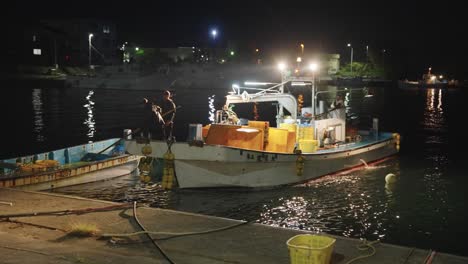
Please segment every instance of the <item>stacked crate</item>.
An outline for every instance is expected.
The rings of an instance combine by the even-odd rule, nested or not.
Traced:
[[[318,141],[314,139],[314,127],[309,125],[299,125],[298,129],[297,130],[297,140],[299,144],[298,145],[299,149],[304,153],[308,153],[315,152],[317,149],[318,145]]]
[[[294,124],[288,123],[280,123],[280,128],[283,129],[287,129],[288,131],[288,136],[287,143],[286,152],[290,153],[293,152],[297,141],[297,124],[293,123]]]
[[[250,121],[249,119],[248,124],[249,128],[250,127],[259,129],[263,131],[263,140],[264,142],[263,147],[266,148],[268,144],[269,134],[269,121]]]

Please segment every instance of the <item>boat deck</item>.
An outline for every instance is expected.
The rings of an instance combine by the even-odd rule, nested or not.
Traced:
[[[322,148],[313,153],[316,154],[322,154],[335,153],[344,151],[353,150],[360,148],[363,148],[392,139],[393,136],[392,133],[384,132],[379,133],[377,140],[374,136],[362,136],[362,140],[358,142],[354,142],[350,143],[340,144],[339,143],[337,147],[327,148]],[[310,154],[308,153],[303,153],[306,154]]]

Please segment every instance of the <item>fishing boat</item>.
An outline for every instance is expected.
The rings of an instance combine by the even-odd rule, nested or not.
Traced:
[[[164,167],[163,186],[171,187],[177,183],[179,188],[247,187],[251,188],[280,186],[302,183],[332,173],[363,165],[367,162],[376,161],[398,153],[400,146],[400,134],[378,131],[378,119],[374,120],[373,127],[366,131],[347,132],[344,108],[332,110],[341,113],[321,112],[316,106],[317,94],[327,91],[315,91],[315,77],[302,77],[290,76],[283,78],[281,84],[263,83],[267,88],[243,87],[233,84],[233,90],[227,95],[224,110],[217,111],[215,121],[205,126],[201,124],[190,126],[195,132],[189,134],[188,142],[176,142],[133,140],[125,140],[125,147],[128,152],[136,155],[142,153],[160,159],[165,159],[169,165]],[[230,105],[262,102],[277,102],[276,127],[270,126],[269,121],[248,121],[246,125],[239,124],[237,116],[229,112]],[[298,101],[294,95],[284,92],[285,85],[311,86],[312,104],[308,109],[302,108],[298,115]],[[311,117],[303,122],[305,116]]]
[[[123,146],[123,142],[121,138],[114,138],[56,150],[37,154],[0,160],[0,187],[5,187],[36,191],[45,190],[86,183],[104,180],[132,173],[138,167],[139,157],[135,155],[126,154]]]
[[[459,81],[457,80],[451,79],[453,80],[448,80],[444,79],[443,75],[439,75],[438,77],[437,75],[430,73],[432,68],[428,68],[428,72],[424,74],[423,74],[421,79],[416,81],[403,80],[399,80],[398,82],[398,86],[400,89],[417,88],[456,88],[461,86]]]

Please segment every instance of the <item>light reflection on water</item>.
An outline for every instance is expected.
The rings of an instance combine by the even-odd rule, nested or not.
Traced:
[[[94,119],[94,108],[95,102],[91,100],[91,98],[94,94],[94,90],[90,90],[87,96],[86,97],[86,104],[82,106],[87,109],[87,118],[84,122],[85,125],[87,125],[88,129],[87,135],[90,140],[92,140],[96,131],[95,125],[96,123]]]
[[[32,105],[34,113],[34,122],[33,120],[34,127],[33,129],[36,135],[36,140],[39,142],[43,142],[45,139],[43,135],[42,131],[44,128],[44,120],[43,116],[44,112],[43,110],[42,93],[42,89],[33,89],[32,92]]]

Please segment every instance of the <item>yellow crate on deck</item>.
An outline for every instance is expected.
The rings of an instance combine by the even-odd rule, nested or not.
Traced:
[[[299,142],[299,149],[304,153],[311,153],[317,151],[318,145],[318,140],[300,139]]]
[[[330,237],[321,235],[305,234],[301,234],[293,237],[289,239],[286,243],[288,247],[290,255],[291,264],[326,264],[330,263],[331,258],[336,240],[335,238]]]
[[[265,147],[265,150],[271,152],[282,152],[287,153],[288,151],[288,136],[289,132],[287,129],[275,128],[269,128],[269,132],[268,143]]]
[[[297,133],[298,139],[305,139],[310,140],[314,139],[314,127],[310,126],[299,126],[297,130]]]
[[[280,128],[284,129],[288,129],[288,131],[292,132],[296,132],[297,130],[297,125],[295,124],[284,123],[280,123]]]

